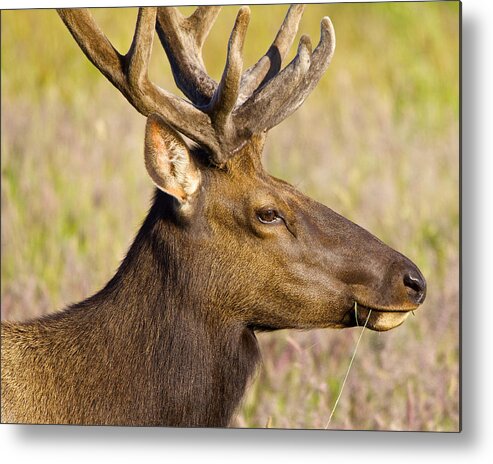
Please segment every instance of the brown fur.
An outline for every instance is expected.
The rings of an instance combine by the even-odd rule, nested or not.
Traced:
[[[165,214],[171,207],[169,198],[157,192],[155,203],[128,254],[117,273],[104,289],[84,302],[39,320],[22,323],[5,323],[2,332],[2,422],[89,424],[211,426],[226,426],[242,395],[249,377],[253,373],[258,356],[256,339],[252,331],[237,322],[223,317],[217,308],[212,308],[202,294],[206,269],[186,267],[182,263],[193,250],[187,250],[177,231],[181,226],[168,222]]]

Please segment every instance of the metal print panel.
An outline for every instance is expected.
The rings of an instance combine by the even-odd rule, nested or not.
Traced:
[[[2,423],[144,426],[459,431],[459,2],[384,2],[279,6],[32,10],[2,12]]]

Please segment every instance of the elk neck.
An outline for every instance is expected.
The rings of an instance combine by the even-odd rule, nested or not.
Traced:
[[[109,376],[118,371],[139,384],[140,393],[136,396],[147,403],[134,406],[138,409],[144,408],[143,414],[149,421],[149,413],[155,411],[159,414],[151,419],[152,423],[180,426],[227,426],[241,400],[249,380],[253,375],[259,359],[258,345],[254,333],[243,325],[228,319],[220,309],[212,306],[211,300],[207,298],[207,281],[202,268],[193,265],[193,253],[179,225],[167,216],[167,196],[158,192],[148,215],[116,274],[101,291],[81,303],[51,317],[67,327],[76,325],[90,327],[90,337],[95,345],[104,339],[105,356],[111,366]],[[120,380],[114,379],[107,384],[117,385]],[[133,386],[123,385],[123,389],[134,390]]]

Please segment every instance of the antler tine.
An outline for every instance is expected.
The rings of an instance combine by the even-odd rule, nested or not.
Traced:
[[[226,63],[222,77],[209,106],[206,111],[212,115],[215,127],[220,131],[226,131],[231,114],[237,102],[242,73],[243,63],[242,53],[246,33],[250,18],[250,9],[247,7],[242,7],[238,12],[234,27],[233,27],[228,45],[228,51]]]
[[[183,17],[175,7],[158,7],[156,29],[162,45],[168,57],[176,84],[181,91],[197,106],[204,106],[208,105],[217,87],[217,83],[206,73],[201,53],[203,43],[219,12],[219,7],[200,7],[188,18]]]
[[[261,132],[265,129],[260,129],[268,126],[273,114],[282,112],[288,98],[296,89],[309,70],[310,69],[312,48],[311,42],[308,36],[304,35],[300,39],[297,54],[293,60],[279,73],[272,78],[269,83],[253,94],[240,108],[236,116],[235,123],[240,127],[245,127],[249,129],[249,133]],[[251,118],[256,120],[252,123]]]
[[[216,20],[221,8],[220,6],[203,6],[197,8],[192,15],[187,18],[186,21],[193,29],[197,46],[200,51],[205,40]]]
[[[298,30],[299,24],[305,8],[304,4],[295,4],[290,6],[283,22],[278,32],[274,41],[264,56],[261,57],[259,61],[245,72],[241,84],[241,90],[239,100],[240,104],[248,98],[255,90],[263,85],[279,72],[283,61],[288,52],[291,47]]]
[[[250,133],[257,133],[274,127],[298,108],[303,102],[316,85],[329,65],[335,49],[335,33],[330,19],[326,16],[321,23],[321,37],[319,43],[312,54],[309,69],[305,72],[297,85],[290,82],[290,72],[282,72],[265,84],[260,91],[253,94],[235,113],[235,124],[242,127],[246,127]],[[286,88],[292,89],[285,98],[279,97],[286,95]],[[295,59],[286,68],[294,67]],[[278,96],[273,100],[274,95]]]
[[[147,78],[148,67],[152,50],[154,32],[156,21],[157,8],[139,8],[138,18],[132,43],[126,56],[128,72],[128,80],[130,85],[136,88],[142,85]]]
[[[299,86],[290,96],[282,112],[276,114],[272,113],[273,116],[265,130],[268,130],[278,124],[284,119],[294,112],[305,100],[315,87],[328,67],[334,54],[336,43],[335,32],[331,21],[329,17],[324,17],[321,22],[321,35],[319,43],[313,52],[311,65],[305,77]]]
[[[90,13],[88,9],[58,9],[57,11],[62,20],[86,56],[101,73],[114,85],[123,92],[125,79],[122,67],[123,56],[115,49],[109,40],[101,30]],[[91,36],[91,41],[86,38]]]

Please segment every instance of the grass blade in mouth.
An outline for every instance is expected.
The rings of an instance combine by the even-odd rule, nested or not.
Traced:
[[[359,345],[368,322],[372,311],[370,308],[367,317],[364,324],[357,341],[356,345],[349,363],[349,365],[342,383],[340,390],[333,407],[329,418],[324,428],[327,429],[331,421],[336,409],[340,399],[343,391],[350,371],[358,349]],[[355,301],[355,306],[356,320],[357,322],[357,304]]]

